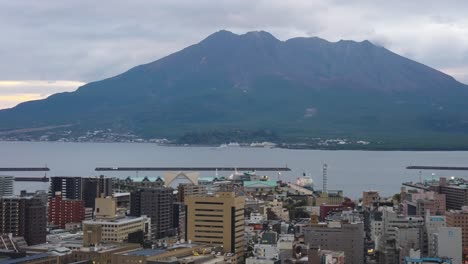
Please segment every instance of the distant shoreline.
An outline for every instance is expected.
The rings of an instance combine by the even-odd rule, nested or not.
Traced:
[[[97,144],[149,144],[166,147],[203,147],[208,148],[231,149],[241,148],[258,149],[278,149],[301,150],[312,150],[335,151],[407,151],[432,152],[445,152],[468,151],[468,147],[463,148],[414,148],[416,147],[401,148],[370,146],[368,145],[362,149],[354,146],[332,147],[320,147],[308,146],[296,144],[287,145],[278,144],[277,146],[271,147],[251,146],[248,144],[241,144],[238,146],[230,146],[222,147],[217,144],[187,144],[169,143],[163,144],[145,141],[146,142],[136,142],[114,141],[51,141],[29,140],[0,140],[0,143],[52,143]]]

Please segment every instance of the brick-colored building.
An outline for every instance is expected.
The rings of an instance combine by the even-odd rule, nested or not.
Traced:
[[[81,223],[85,218],[85,209],[83,200],[73,200],[62,198],[61,192],[57,192],[54,197],[49,200],[48,217],[49,222],[55,224],[61,228],[65,228],[66,223]]]

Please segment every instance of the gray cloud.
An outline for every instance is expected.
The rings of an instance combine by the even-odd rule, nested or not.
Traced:
[[[0,0],[0,30],[2,37],[0,44],[0,54],[3,62],[0,66],[0,80],[73,80],[87,82],[102,79],[122,72],[134,66],[155,60],[199,41],[218,29],[227,29],[239,33],[260,29],[269,31],[282,40],[298,36],[317,36],[333,41],[344,39],[362,40],[367,39],[401,54],[453,75],[461,81],[468,82],[468,1],[402,1],[348,0],[322,1],[300,0],[293,1],[275,0],[252,1],[248,0],[217,0],[182,1],[164,0],[155,1],[91,0],[69,1],[58,0],[26,1]]]

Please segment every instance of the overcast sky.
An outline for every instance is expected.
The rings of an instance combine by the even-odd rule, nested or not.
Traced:
[[[347,39],[359,41],[367,39],[402,55],[428,65],[451,75],[460,81],[468,84],[468,1],[445,1],[435,0],[415,1],[341,0],[305,1],[267,0],[263,1],[245,0],[182,0],[124,0],[0,0],[0,108],[10,107],[22,101],[43,98],[55,92],[73,90],[87,82],[98,80],[118,74],[136,65],[153,61],[187,46],[198,42],[213,32],[224,29],[239,33],[256,30],[267,30],[281,40],[299,36],[317,36],[332,41]]]

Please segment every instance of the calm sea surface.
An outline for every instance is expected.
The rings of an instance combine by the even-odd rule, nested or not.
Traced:
[[[0,167],[30,167],[47,166],[52,170],[46,174],[52,176],[83,176],[98,175],[93,169],[101,167],[148,166],[154,167],[162,166],[289,166],[293,171],[281,175],[282,180],[293,181],[304,172],[309,173],[313,178],[317,188],[321,189],[322,181],[321,177],[322,163],[328,163],[328,189],[343,189],[346,195],[355,198],[359,197],[363,190],[377,190],[386,195],[391,195],[399,191],[402,182],[407,181],[418,180],[420,176],[419,171],[405,170],[406,166],[413,165],[468,166],[468,152],[462,152],[454,151],[450,152],[382,151],[342,151],[298,150],[232,147],[224,148],[202,147],[165,147],[152,144],[102,143],[62,143],[40,142],[0,142]],[[48,184],[33,182],[15,182],[15,192],[19,193],[20,189],[32,190],[48,188]],[[444,171],[423,171],[421,176],[423,179],[435,176],[467,176],[468,172]],[[115,177],[137,176],[134,172],[106,172],[105,175]],[[2,174],[21,176],[44,176],[44,173],[30,172],[13,173],[3,172]],[[140,172],[138,176],[162,176],[162,172]],[[273,172],[266,174],[276,180],[278,175]],[[202,176],[213,176],[208,171]]]

